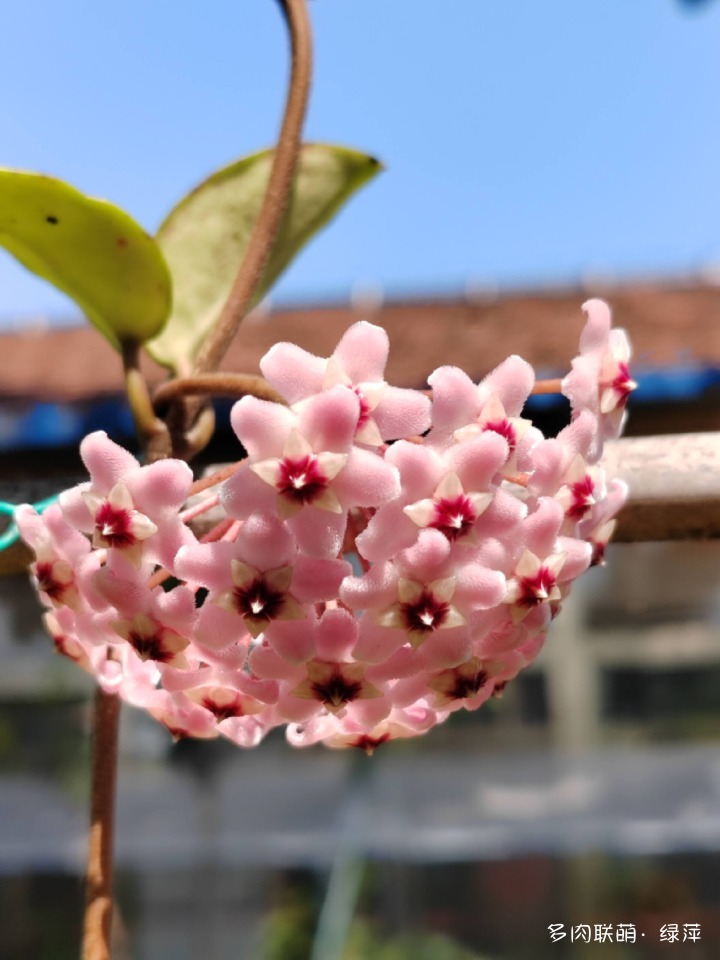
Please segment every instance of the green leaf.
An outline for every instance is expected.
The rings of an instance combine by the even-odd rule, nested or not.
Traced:
[[[202,342],[214,324],[231,288],[260,208],[270,173],[273,151],[267,150],[246,157],[212,174],[176,206],[158,230],[158,239],[173,276],[174,303],[172,315],[165,330],[146,347],[156,360],[180,373],[188,372]],[[353,193],[382,169],[380,163],[372,157],[343,147],[321,144],[303,144],[289,208],[254,303],[258,302],[311,236],[326,224]]]
[[[125,340],[143,341],[157,335],[168,317],[171,305],[171,280],[168,268],[158,244],[128,214],[106,201],[88,197],[60,180],[30,172],[0,169],[0,243],[27,268],[48,281],[72,298],[101,333],[118,349]]]

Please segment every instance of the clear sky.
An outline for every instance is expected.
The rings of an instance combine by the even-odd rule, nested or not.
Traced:
[[[306,138],[347,143],[379,156],[388,167],[303,254],[276,289],[274,300],[346,297],[355,285],[396,293],[461,291],[469,284],[523,285],[577,280],[581,275],[656,275],[700,270],[720,257],[720,2],[686,6],[672,0],[311,0],[316,49],[316,79]],[[151,231],[183,193],[213,169],[274,141],[287,71],[286,42],[274,0],[125,0],[121,3],[83,0],[26,0],[3,4],[0,44],[0,76],[4,93],[0,122],[0,164],[52,173],[124,207]],[[0,250],[0,321],[39,312],[66,319],[75,312],[60,295],[30,276]]]

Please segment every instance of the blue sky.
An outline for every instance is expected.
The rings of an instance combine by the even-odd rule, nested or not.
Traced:
[[[381,288],[392,294],[462,291],[468,284],[512,286],[571,281],[586,275],[659,275],[695,271],[720,260],[720,2],[685,7],[677,0],[313,0],[310,6],[315,28],[316,76],[306,138],[347,143],[379,156],[388,167],[301,256],[276,289],[274,300],[346,297],[354,286]],[[180,196],[216,167],[274,141],[287,71],[286,43],[274,0],[207,0],[200,5],[169,0],[124,0],[123,4],[62,0],[28,0],[4,5],[0,70],[5,96],[0,118],[0,165],[52,172],[85,191],[121,204],[151,231]],[[72,317],[73,307],[0,251],[0,321],[33,314]]]

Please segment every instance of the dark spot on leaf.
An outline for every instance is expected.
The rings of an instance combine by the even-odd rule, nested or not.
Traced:
[[[122,238],[118,238],[116,242],[118,247],[122,249],[126,248],[128,246],[128,242],[127,238],[121,237]]]
[[[46,218],[46,222],[52,224],[52,225],[56,225],[60,222],[59,221],[57,217],[53,215],[48,215]]]

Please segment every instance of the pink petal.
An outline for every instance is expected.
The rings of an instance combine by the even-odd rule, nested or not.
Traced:
[[[301,664],[312,658],[314,651],[314,620],[310,617],[305,620],[299,621],[273,621],[265,631],[265,637],[279,656],[293,664]]]
[[[308,440],[315,451],[326,451],[344,453],[349,449],[353,442],[360,412],[359,399],[350,388],[339,385],[311,398],[302,405],[298,417],[298,426],[301,433]]]
[[[470,378],[459,367],[443,366],[434,371],[427,380],[433,391],[433,402],[432,409],[433,429],[430,437],[437,433],[442,436],[451,435],[455,430],[475,421],[481,406],[477,388]]]
[[[555,544],[564,516],[564,512],[561,505],[555,500],[551,498],[540,498],[536,510],[528,516],[523,525],[526,547],[540,558],[544,558],[553,552]]]
[[[254,648],[249,656],[249,665],[254,674],[264,680],[279,680],[286,681],[294,686],[298,684],[305,674],[304,663],[294,664],[283,658],[267,642]]]
[[[266,513],[277,513],[277,492],[246,466],[242,467],[223,484],[220,490],[220,501],[229,516],[239,519],[249,518],[255,511]]]
[[[234,405],[231,412],[231,425],[251,458],[261,460],[281,456],[287,435],[296,424],[296,415],[289,409],[279,404],[246,395]]]
[[[260,570],[266,570],[284,566],[291,563],[295,555],[295,545],[293,537],[284,523],[270,513],[255,512],[243,525],[236,539],[236,553],[244,558],[246,562]]]
[[[85,437],[80,446],[81,457],[91,476],[94,490],[105,496],[118,481],[123,480],[139,468],[139,464],[136,458],[126,450],[109,439],[106,433],[102,431],[97,431]]]
[[[358,625],[356,620],[348,611],[341,609],[330,609],[324,613],[318,624],[316,632],[316,649],[315,656],[320,659],[333,662],[345,661],[349,658],[358,636]]]
[[[353,383],[358,384],[364,381],[374,381],[383,380],[389,351],[389,342],[387,334],[383,328],[365,321],[361,321],[352,325],[343,335],[333,355]]]
[[[507,358],[482,380],[478,387],[478,393],[483,405],[492,394],[500,399],[508,417],[518,417],[521,412],[534,385],[535,377],[533,368],[524,360],[518,356],[514,355]]]
[[[371,567],[369,571],[361,577],[348,577],[344,580],[340,590],[340,599],[352,609],[384,607],[394,602],[397,596],[397,573],[394,565],[388,562],[379,562]]]
[[[380,626],[375,623],[371,616],[363,614],[359,621],[359,636],[352,655],[356,660],[374,664],[382,663],[391,657],[401,647],[405,644],[407,638],[404,631]]]
[[[389,715],[392,705],[388,698],[383,696],[366,699],[358,699],[350,703],[347,708],[348,715],[356,722],[367,728],[371,728],[382,721]]]
[[[407,503],[414,502],[432,494],[447,469],[445,461],[436,451],[423,444],[410,443],[401,440],[390,447],[385,456],[385,462],[399,469],[403,496]]]
[[[342,547],[347,520],[346,513],[338,514],[316,509],[309,505],[287,521],[288,526],[296,538],[299,548],[310,556],[329,559],[337,557]]]
[[[424,641],[420,649],[420,658],[423,668],[429,671],[454,667],[468,660],[472,652],[470,634],[466,627],[460,627],[443,630],[435,630],[428,639]]]
[[[400,492],[400,481],[398,471],[374,452],[354,447],[350,452],[346,466],[333,483],[333,488],[344,506],[376,507],[398,496]]]
[[[237,643],[246,643],[248,636],[242,617],[223,609],[210,601],[206,601],[200,609],[195,630],[195,636],[198,644],[209,650],[221,650]]]
[[[432,529],[424,529],[419,531],[417,542],[400,556],[397,563],[401,576],[423,582],[428,582],[439,577],[450,555],[451,545],[447,538],[438,530]]]
[[[294,565],[291,592],[300,602],[309,603],[331,600],[337,598],[343,579],[352,574],[352,567],[347,561],[334,559],[324,559],[301,556],[297,558]]]
[[[384,392],[380,403],[373,414],[383,440],[394,440],[425,433],[431,425],[431,402],[429,398],[418,391],[388,386]]]
[[[281,342],[274,345],[260,361],[260,369],[266,380],[292,405],[321,391],[326,361],[291,343]]]
[[[585,571],[589,566],[592,554],[592,550],[590,544],[571,537],[561,536],[558,540],[558,551],[567,555],[557,579],[561,582],[573,580]]]
[[[356,538],[356,546],[363,557],[374,562],[388,559],[413,545],[418,535],[418,527],[403,511],[402,503],[392,502],[381,507],[371,519],[365,531]]]
[[[238,554],[235,545],[227,542],[216,542],[182,547],[175,559],[175,573],[181,579],[220,593],[232,589],[231,560]]]
[[[506,584],[505,577],[499,571],[486,568],[478,564],[469,564],[455,569],[456,587],[453,602],[462,607],[467,606],[471,607],[488,608],[501,603],[505,594]]]
[[[89,533],[93,531],[95,527],[94,518],[89,510],[83,495],[90,491],[91,487],[90,482],[85,482],[63,492],[59,496],[59,504],[67,521],[78,530]]]
[[[127,477],[126,482],[136,508],[141,512],[152,517],[164,511],[177,511],[187,499],[193,479],[192,471],[185,462],[173,459],[166,459],[143,467]]]
[[[487,489],[496,474],[501,471],[507,459],[509,450],[507,441],[497,433],[489,430],[450,448],[447,455],[448,466],[458,474],[466,491],[483,490]]]

